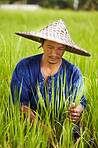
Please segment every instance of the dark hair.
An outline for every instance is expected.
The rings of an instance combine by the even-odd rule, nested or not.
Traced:
[[[45,39],[41,39],[42,43],[42,47],[43,46]]]
[[[42,47],[44,43],[45,39],[42,39],[41,37],[40,41],[42,42],[42,45],[38,47],[38,49]]]

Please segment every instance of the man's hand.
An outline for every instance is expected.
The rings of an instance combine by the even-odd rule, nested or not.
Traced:
[[[24,116],[24,117],[28,116],[28,110],[30,110],[30,122],[33,123],[33,121],[34,121],[36,117],[34,113],[33,113],[31,109],[29,109],[29,107],[25,105],[21,106],[20,107],[20,112],[22,112],[23,110]]]
[[[72,122],[76,122],[79,118],[83,110],[81,105],[78,105],[75,109],[74,106],[75,108],[75,103],[72,103],[71,107],[69,109],[68,118],[69,122],[71,119]]]
[[[36,118],[35,114],[33,113],[31,109],[27,106],[23,105],[24,106],[20,106],[20,112],[22,112],[23,110],[24,116],[24,117],[28,116],[28,110],[30,110],[30,121],[33,125],[33,123]],[[40,122],[40,127],[42,127],[44,131],[45,129],[46,131],[46,135],[49,131],[49,127],[48,126],[44,127],[46,126]],[[52,142],[50,132],[49,134],[49,141]],[[55,139],[56,137],[56,136],[52,130],[52,134]],[[38,119],[38,123],[39,125],[39,121]],[[26,116],[26,114],[27,114],[27,115]]]
[[[52,142],[52,141],[50,133],[49,134],[49,138],[48,138],[50,142],[51,144]],[[46,129],[46,133],[49,132],[49,127],[47,125]],[[52,130],[52,134],[53,138],[56,138],[56,136]]]

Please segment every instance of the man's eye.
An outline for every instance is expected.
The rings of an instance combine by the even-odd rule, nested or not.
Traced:
[[[52,46],[48,46],[49,49],[53,49],[53,47]]]
[[[58,50],[63,50],[63,48],[58,48]]]

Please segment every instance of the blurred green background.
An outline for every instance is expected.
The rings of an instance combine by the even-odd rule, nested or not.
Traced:
[[[60,9],[58,8],[63,9],[68,8],[73,9],[77,9],[75,10],[80,9],[84,9],[89,10],[93,9],[98,10],[98,1],[96,0],[0,0],[0,4],[37,4],[41,6],[41,7],[52,8]]]

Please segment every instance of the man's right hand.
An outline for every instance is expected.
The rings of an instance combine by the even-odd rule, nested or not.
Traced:
[[[24,116],[24,117],[28,116],[28,110],[30,110],[30,121],[33,125],[33,123],[36,117],[34,113],[32,111],[28,106],[22,105],[24,106],[20,106],[20,112],[22,112],[23,110]],[[42,127],[44,131],[45,130],[46,130],[46,134],[49,132],[49,138],[48,138],[51,143],[52,141],[51,136],[49,130],[49,128],[50,127],[46,126],[40,122],[40,127]],[[52,130],[52,134],[55,139],[56,137],[56,136]],[[38,122],[39,124],[39,121]]]

